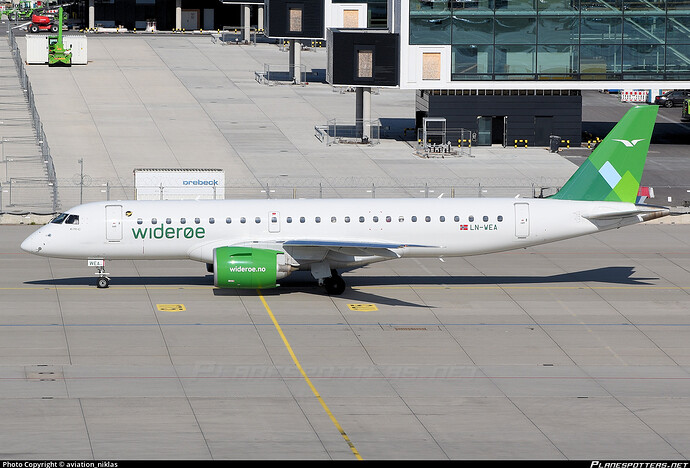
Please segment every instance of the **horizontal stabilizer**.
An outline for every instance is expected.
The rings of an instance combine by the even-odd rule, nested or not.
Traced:
[[[665,207],[646,205],[636,205],[636,209],[632,210],[610,211],[605,211],[600,213],[582,214],[583,217],[590,220],[616,220],[633,217],[638,217],[640,221],[647,221],[669,215],[671,211]]]

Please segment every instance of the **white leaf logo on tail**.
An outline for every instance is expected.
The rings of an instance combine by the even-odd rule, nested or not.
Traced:
[[[622,143],[627,147],[633,148],[635,145],[640,142],[645,140],[643,139],[630,140],[620,139],[613,139],[613,141],[617,141]]]

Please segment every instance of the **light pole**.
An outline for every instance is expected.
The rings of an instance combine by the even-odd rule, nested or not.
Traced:
[[[83,169],[83,158],[80,158],[78,161],[80,165],[80,206],[83,202],[83,184],[84,180]]]

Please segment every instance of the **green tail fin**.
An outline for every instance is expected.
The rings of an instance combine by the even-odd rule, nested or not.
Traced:
[[[557,194],[549,198],[569,200],[602,201],[617,201],[635,203],[658,109],[658,106],[643,105],[631,108],[578,169]]]

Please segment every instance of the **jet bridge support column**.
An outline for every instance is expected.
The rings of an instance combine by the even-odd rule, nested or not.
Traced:
[[[95,27],[95,0],[89,0],[88,3],[88,28],[90,29],[94,29]]]
[[[242,26],[243,42],[247,43],[251,43],[251,5],[247,4],[242,4]]]
[[[257,33],[259,33],[263,34],[264,28],[264,7],[263,5],[259,5],[257,9]]]
[[[181,31],[182,27],[182,17],[181,0],[176,0],[175,7],[175,28],[177,31]]]
[[[302,84],[301,69],[301,43],[299,40],[289,39],[289,60],[290,74],[291,78],[295,84]]]
[[[368,142],[371,137],[371,87],[356,87],[356,118],[357,138],[361,137],[363,142]]]

